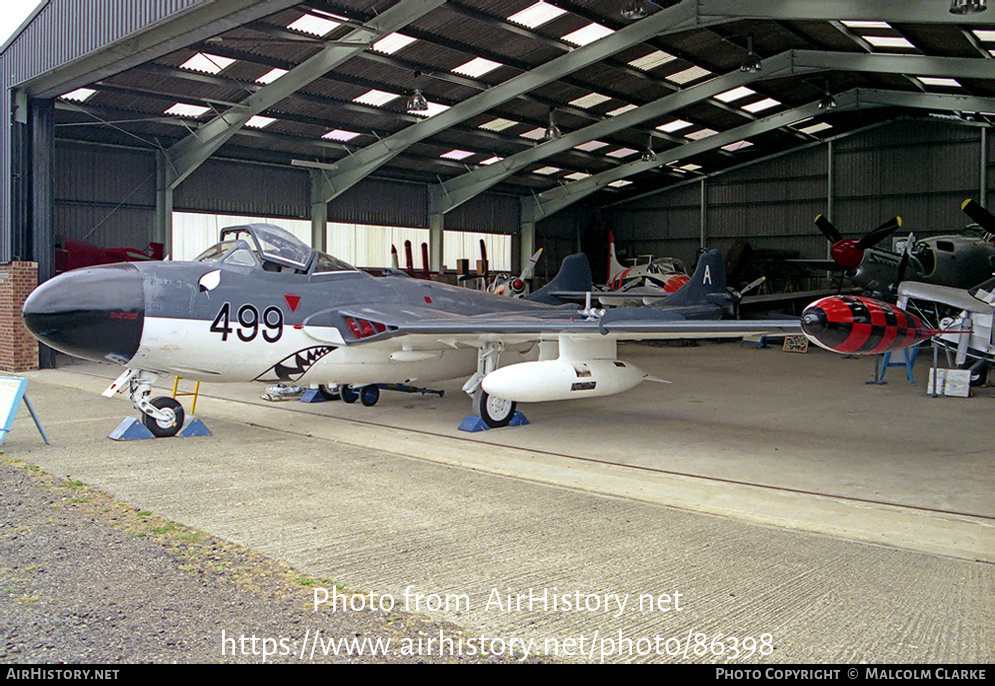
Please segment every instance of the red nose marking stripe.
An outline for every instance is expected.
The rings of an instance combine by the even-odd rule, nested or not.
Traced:
[[[689,281],[689,277],[682,275],[677,275],[669,278],[664,287],[664,291],[668,293],[675,292],[683,286]]]

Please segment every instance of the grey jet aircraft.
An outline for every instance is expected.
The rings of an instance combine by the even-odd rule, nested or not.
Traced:
[[[173,436],[184,424],[183,406],[168,396],[150,398],[159,374],[211,382],[291,382],[297,385],[336,386],[346,395],[363,395],[364,405],[376,402],[379,384],[412,384],[468,376],[464,389],[473,398],[472,408],[490,428],[509,424],[519,403],[603,396],[627,391],[648,377],[642,370],[617,358],[617,340],[643,339],[732,338],[750,334],[799,334],[799,321],[716,321],[727,298],[721,257],[715,250],[703,256],[688,286],[667,298],[667,305],[601,310],[561,304],[551,292],[591,289],[590,269],[584,255],[569,256],[555,279],[525,299],[503,297],[393,273],[377,278],[310,247],[279,226],[255,224],[222,229],[220,242],[191,262],[150,262],[102,266],[67,272],[39,286],[22,307],[25,325],[43,343],[73,356],[119,364],[126,369],[103,394],[128,393],[147,427],[157,436]]]

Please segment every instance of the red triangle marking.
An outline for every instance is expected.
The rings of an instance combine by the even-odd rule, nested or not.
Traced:
[[[285,294],[285,299],[292,312],[295,312],[299,304],[301,297],[297,295],[291,294]]]

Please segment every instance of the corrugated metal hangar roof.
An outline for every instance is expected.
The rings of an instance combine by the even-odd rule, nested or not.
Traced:
[[[989,124],[995,119],[995,10],[980,14],[951,14],[950,0],[856,1],[663,0],[659,2],[611,0],[310,0],[227,29],[62,94],[57,103],[57,137],[163,150],[168,157],[174,186],[211,154],[319,168],[324,182],[318,192],[331,200],[368,174],[431,183],[444,212],[488,188],[536,198],[548,212],[583,198],[603,205],[900,116],[953,117]],[[419,94],[426,110],[413,107]]]

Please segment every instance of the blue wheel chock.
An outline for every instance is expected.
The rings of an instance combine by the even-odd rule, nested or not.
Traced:
[[[109,436],[112,440],[124,441],[131,440],[152,439],[156,438],[140,419],[135,417],[126,417]],[[200,419],[189,417],[182,428],[175,437],[190,437],[209,436],[213,434]]]
[[[469,432],[477,432],[491,429],[484,421],[481,417],[474,415],[466,415],[457,430]],[[525,426],[531,423],[529,421],[522,412],[516,411],[507,427]]]

